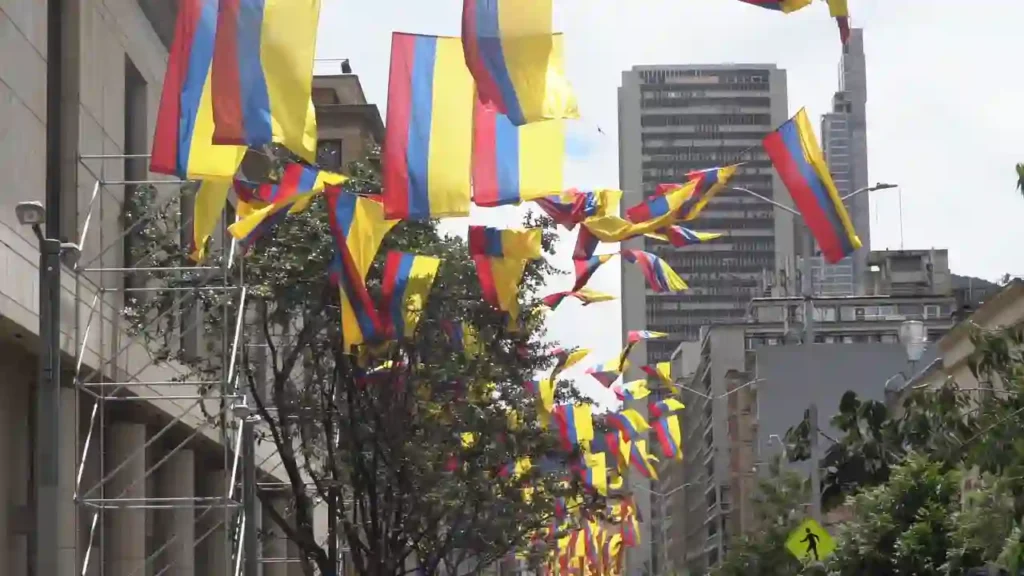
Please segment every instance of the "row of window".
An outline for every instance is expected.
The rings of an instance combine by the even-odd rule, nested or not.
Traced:
[[[704,97],[694,96],[690,97],[684,96],[672,96],[673,92],[667,92],[654,95],[650,98],[644,97],[641,102],[641,107],[646,109],[651,108],[683,108],[703,106],[733,107],[740,106],[763,108],[770,108],[772,100],[768,97],[746,96],[729,97],[721,96]]]
[[[939,319],[948,317],[952,312],[952,305],[946,304],[910,304],[872,306],[815,306],[814,311],[815,322],[845,322],[877,320],[881,321],[898,319],[904,317],[910,318]],[[786,314],[790,321],[803,322],[803,308],[799,305],[789,305],[787,306],[765,306],[756,308],[756,318],[762,322],[782,322]]]
[[[643,169],[675,169],[680,161],[698,162],[728,164],[743,162],[748,163],[744,166],[748,168],[771,168],[771,163],[766,154],[751,149],[733,152],[726,150],[711,148],[681,147],[671,154],[657,155],[657,158],[644,159],[642,165]]]
[[[675,126],[694,126],[712,124],[734,126],[772,126],[771,114],[765,113],[740,113],[736,114],[720,113],[710,114],[645,114],[641,116],[641,127]]]
[[[731,85],[736,84],[767,84],[769,77],[769,71],[762,69],[744,69],[740,68],[732,69],[668,69],[641,70],[637,72],[641,80],[648,84],[655,83],[663,83],[670,78],[716,78],[722,83]]]
[[[648,146],[663,146],[665,142],[677,141],[681,142],[703,140],[723,140],[732,141],[753,140],[760,141],[766,135],[767,130],[734,131],[724,132],[716,125],[695,126],[694,131],[666,132],[642,132],[642,143],[645,151]]]
[[[887,343],[894,344],[899,342],[897,333],[891,333],[838,335],[826,334],[815,334],[815,343],[824,343],[828,344],[839,343],[849,344],[852,343]],[[780,345],[786,343],[781,337],[756,336],[756,337],[746,337],[746,346],[748,350],[768,346]]]
[[[697,147],[689,145],[682,146],[666,146],[653,151],[648,150],[642,151],[643,167],[658,167],[675,164],[678,160],[705,160],[705,154],[714,154],[721,158],[732,158],[730,162],[749,162],[753,161],[770,162],[768,155],[761,150],[741,147],[728,147],[724,146],[714,147]]]

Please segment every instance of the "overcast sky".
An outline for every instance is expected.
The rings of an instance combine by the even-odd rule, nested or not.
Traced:
[[[1014,190],[1014,163],[1024,161],[1024,36],[1020,32],[1024,9],[1021,0],[849,0],[853,25],[864,28],[867,63],[869,164],[870,180],[900,183],[900,191],[878,192],[871,200],[872,249],[901,247],[900,202],[902,196],[902,236],[904,248],[949,248],[952,271],[996,280],[1005,273],[1024,275],[1024,200]],[[582,118],[569,128],[566,186],[582,188],[618,187],[616,91],[623,71],[641,64],[774,63],[787,70],[790,112],[806,106],[813,119],[828,111],[836,85],[840,47],[836,28],[823,1],[793,15],[783,15],[731,0],[555,0],[555,28],[565,33],[567,72],[579,99]],[[318,58],[348,58],[368,97],[385,113],[391,31],[441,35],[459,35],[461,0],[324,0],[318,44]],[[551,336],[566,346],[592,347],[595,353],[583,363],[588,367],[615,355],[621,342],[621,327],[618,301],[583,307],[567,300],[550,318]],[[610,265],[596,274],[589,286],[618,294],[619,266]],[[474,220],[496,225],[515,220],[514,209],[491,209],[474,213]],[[584,391],[600,394],[603,390],[580,369],[573,372]],[[572,239],[566,236],[559,257],[564,269],[569,270]],[[552,291],[572,282],[567,276],[552,282]],[[321,61],[316,71],[329,74],[332,65]]]

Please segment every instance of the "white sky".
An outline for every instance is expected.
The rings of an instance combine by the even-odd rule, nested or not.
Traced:
[[[903,244],[907,248],[949,248],[952,271],[995,280],[1005,273],[1024,275],[1024,225],[1024,199],[1014,191],[1014,163],[1024,161],[1024,33],[1024,3],[1019,0],[849,0],[853,26],[864,28],[867,63],[869,164],[870,180],[900,183],[901,191],[878,192],[871,200],[873,249],[900,248],[899,199],[902,195]],[[836,28],[822,0],[796,14],[784,15],[730,0],[555,0],[555,27],[565,33],[568,73],[579,100],[582,119],[570,127],[565,186],[581,188],[618,187],[617,93],[622,71],[640,64],[775,63],[788,71],[790,111],[806,106],[813,119],[828,111],[836,87],[840,47]],[[385,114],[391,31],[456,36],[460,31],[461,0],[323,0],[317,58],[349,58],[370,100]],[[600,386],[581,371],[618,353],[623,329],[617,300],[584,308],[568,299],[550,318],[551,336],[566,346],[593,347],[594,353],[572,373],[585,392],[603,393]],[[596,274],[589,287],[618,294],[619,267],[614,261]],[[494,225],[513,221],[513,209],[480,210],[473,219]],[[565,237],[560,255],[562,268],[569,270],[573,237]],[[553,282],[550,290],[562,289],[572,281],[566,276]],[[320,63],[317,72],[330,73],[330,65]]]

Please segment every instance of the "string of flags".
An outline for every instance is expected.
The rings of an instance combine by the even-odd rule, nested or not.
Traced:
[[[321,1],[260,2],[245,8],[236,0],[180,0],[155,130],[150,171],[201,182],[195,201],[191,254],[199,262],[232,190],[235,195],[237,221],[228,228],[245,254],[290,214],[305,212],[322,196],[335,246],[328,277],[339,293],[339,318],[345,350],[364,355],[383,342],[414,338],[442,261],[425,255],[393,251],[385,256],[381,291],[375,302],[365,279],[383,241],[398,222],[469,216],[471,206],[492,207],[530,203],[577,237],[572,256],[575,280],[571,289],[546,295],[541,302],[553,311],[568,298],[587,306],[615,299],[586,285],[596,271],[617,255],[636,266],[654,292],[682,292],[688,288],[682,277],[654,253],[631,248],[598,254],[599,247],[646,236],[680,249],[717,240],[726,234],[690,229],[711,200],[728,187],[740,164],[691,172],[683,183],[662,183],[644,200],[619,214],[622,191],[564,187],[565,120],[579,118],[578,103],[564,72],[564,38],[552,28],[552,0],[463,0],[461,38],[393,33],[381,193],[356,195],[344,188],[348,178],[316,167],[317,131],[312,95],[312,73]],[[602,512],[582,511],[579,502],[556,501],[551,526],[531,535],[529,554],[546,545],[550,573],[622,574],[622,550],[639,544],[639,512],[623,487],[623,474],[632,469],[645,478],[657,478],[658,459],[681,460],[680,401],[670,395],[648,403],[645,416],[634,405],[674,386],[668,363],[640,367],[649,379],[619,383],[636,343],[669,336],[655,331],[630,331],[623,352],[586,372],[615,393],[627,408],[598,416],[589,404],[555,405],[557,375],[581,362],[590,351],[556,349],[551,375],[526,385],[537,406],[538,425],[552,429],[566,452],[579,455],[570,468],[588,488],[609,499]],[[836,262],[861,246],[835,186],[804,109],[763,139],[764,148],[828,261]],[[500,229],[474,225],[469,227],[468,244],[484,301],[507,317],[511,330],[520,326],[519,288],[527,263],[542,258],[540,229]],[[273,143],[295,154],[274,182],[248,182],[237,177],[246,152]],[[447,321],[441,323],[451,345],[470,360],[483,350],[473,326]],[[844,45],[850,35],[848,0],[826,0]],[[789,14],[807,7],[813,0],[740,0]],[[543,463],[520,459],[498,470],[499,477],[516,477]],[[469,401],[489,394],[485,385],[469,390]],[[389,367],[381,365],[367,371],[367,380]],[[464,434],[461,445],[473,447],[477,438]],[[657,454],[651,453],[647,436],[657,441]],[[519,426],[518,413],[511,412],[509,424]]]

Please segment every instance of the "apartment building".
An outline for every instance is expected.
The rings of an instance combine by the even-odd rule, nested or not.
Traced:
[[[56,491],[51,502],[61,514],[57,534],[42,534],[61,574],[128,576],[132,574],[234,575],[240,503],[237,460],[238,418],[229,408],[241,397],[230,376],[236,352],[246,341],[239,333],[236,312],[224,310],[222,339],[205,350],[222,358],[213,381],[198,381],[176,360],[157,361],[143,339],[129,333],[124,307],[128,293],[144,293],[148,285],[132,278],[166,273],[127,259],[125,245],[132,224],[124,216],[125,199],[138,186],[155,186],[161,200],[188,194],[191,187],[147,172],[149,151],[178,3],[164,0],[8,0],[0,5],[0,169],[9,177],[0,194],[0,375],[0,459],[0,575],[28,575],[33,455],[37,443],[34,406],[39,384],[39,244],[31,228],[20,225],[13,209],[19,202],[38,201],[45,205],[48,235],[76,245],[77,267],[63,267],[60,289],[60,414],[48,429],[59,441]],[[361,101],[339,98],[338,105],[362,107],[358,113],[339,108],[325,114],[321,129],[330,135],[333,121],[339,134],[350,133],[347,119],[359,115],[366,134],[380,141],[380,119]],[[261,543],[264,575],[296,574],[295,551],[278,535],[267,533]],[[182,353],[198,351],[190,307],[184,299],[171,312],[181,323],[167,336]],[[269,442],[255,447],[260,482],[287,481]],[[348,85],[359,85],[354,76],[320,81]],[[222,237],[215,239],[214,250],[229,249]],[[232,272],[223,268],[208,271],[212,277]],[[283,510],[287,500],[270,498]]]
[[[731,183],[786,204],[790,200],[761,146],[762,138],[788,118],[785,69],[762,64],[636,66],[623,73],[619,95],[620,185],[624,192],[623,208],[635,205],[654,192],[658,184],[684,181],[690,171],[744,162]],[[702,325],[741,320],[749,298],[760,295],[763,275],[793,265],[793,216],[742,192],[726,189],[714,199],[692,227],[701,231],[722,232],[726,237],[711,243],[678,249],[652,239],[635,239],[625,247],[651,250],[666,260],[691,286],[685,294],[649,294],[639,274],[623,273],[623,323],[629,329],[643,328],[670,333],[670,338],[646,343],[649,362],[666,361],[681,341],[698,341]]]
[[[699,344],[697,365],[692,377],[676,380],[686,386],[682,393],[685,405],[683,476],[687,485],[672,510],[684,517],[670,519],[674,537],[686,543],[676,547],[675,564],[698,574],[718,564],[728,551],[731,538],[757,527],[751,499],[756,495],[758,477],[765,464],[784,449],[782,439],[789,428],[797,424],[813,403],[818,409],[821,430],[831,432],[828,423],[845,391],[852,390],[865,399],[883,400],[894,375],[910,373],[934,359],[936,346],[926,344],[922,357],[912,362],[899,338],[900,328],[909,320],[922,322],[929,342],[940,341],[951,328],[956,304],[944,251],[912,251],[874,252],[868,257],[870,267],[865,285],[878,293],[860,296],[814,297],[813,341],[804,346],[803,298],[783,296],[756,298],[750,301],[745,322],[709,326]],[[679,347],[676,356],[692,355],[691,344]],[[806,466],[793,465],[801,473],[810,473]]]

